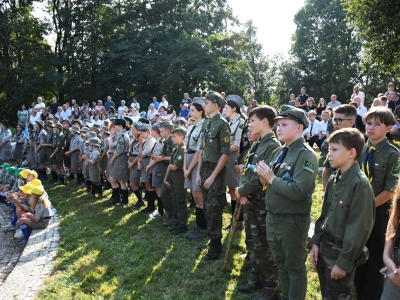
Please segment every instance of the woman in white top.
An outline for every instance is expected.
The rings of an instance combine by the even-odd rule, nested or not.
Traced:
[[[129,106],[132,108],[136,109],[138,113],[140,110],[140,103],[139,105],[137,97],[134,97],[133,99],[133,103]]]

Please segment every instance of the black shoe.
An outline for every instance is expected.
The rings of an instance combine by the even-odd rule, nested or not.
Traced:
[[[139,201],[133,206],[133,210],[138,210],[145,205],[144,202],[140,201]]]
[[[172,227],[169,229],[169,232],[172,232],[178,229],[179,227],[176,225]]]
[[[222,253],[222,245],[218,245],[220,246],[214,246],[209,249],[208,253],[204,256],[204,260],[207,261],[214,260],[218,260],[220,256]]]
[[[249,283],[247,283],[242,285],[238,287],[237,286],[237,291],[243,293],[251,293],[258,290],[261,290],[262,285],[261,284],[253,285]]]
[[[196,247],[196,249],[201,251],[208,248],[210,246],[208,242],[207,244],[201,244]]]
[[[170,232],[172,236],[173,235],[179,235],[185,233],[187,231],[187,227],[179,227],[181,228],[177,228],[176,230]]]
[[[186,239],[188,239],[192,236],[195,235],[200,228],[197,226],[196,225],[192,231],[191,231],[189,235],[186,236]]]
[[[154,208],[152,208],[148,206],[147,207],[140,211],[140,213],[150,213],[154,211]]]
[[[202,229],[198,227],[198,230],[192,235],[187,238],[190,241],[196,241],[203,240],[201,239],[207,238],[207,230]]]

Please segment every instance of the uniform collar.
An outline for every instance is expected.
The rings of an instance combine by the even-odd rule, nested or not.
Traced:
[[[184,142],[183,142],[177,146],[174,147],[177,149],[179,149],[184,146]]]
[[[369,138],[367,142],[367,147],[370,148],[368,147],[374,146],[377,152],[378,152],[384,149],[389,143],[386,137],[382,140],[382,141],[375,145],[371,145],[373,144],[371,142]]]
[[[292,151],[299,147],[305,143],[305,141],[303,137],[301,137],[299,138],[293,142],[292,142],[288,147],[286,143],[285,146],[289,148],[287,149],[290,151]]]
[[[241,116],[239,113],[236,118],[230,122],[233,124],[241,118]]]
[[[213,122],[218,120],[221,119],[221,114],[219,113],[217,113],[214,117],[210,119],[210,122]]]
[[[202,125],[205,119],[206,118],[202,118],[201,120],[196,123],[195,122],[196,127]],[[192,126],[194,126],[193,124]]]
[[[259,139],[259,143],[262,144],[264,143],[273,137],[275,137],[275,133],[274,132],[270,132],[272,133],[269,133],[262,138]]]
[[[347,171],[342,174],[338,170],[335,176],[335,183],[337,182],[341,182],[341,184],[345,186],[349,180],[351,180],[360,170],[359,166],[357,162],[355,162]]]

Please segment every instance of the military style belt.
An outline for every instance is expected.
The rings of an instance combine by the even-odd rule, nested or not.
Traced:
[[[335,238],[328,234],[327,233],[327,238],[329,242],[341,248],[342,248],[342,246],[343,242]]]
[[[130,154],[131,157],[137,157],[139,155],[135,154]]]
[[[187,154],[192,154],[196,153],[196,151],[191,149],[188,149],[187,152]]]
[[[265,201],[265,194],[260,195],[260,194],[256,195],[249,195],[252,197],[248,200],[253,201]]]
[[[47,220],[51,219],[50,215],[49,217],[44,217],[39,220]]]

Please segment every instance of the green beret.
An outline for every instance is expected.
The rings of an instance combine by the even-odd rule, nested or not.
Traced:
[[[209,100],[213,101],[213,102],[218,104],[218,106],[223,107],[226,103],[224,99],[221,94],[217,93],[219,92],[210,91],[205,95],[205,99],[203,100]]]
[[[286,118],[294,120],[300,124],[304,125],[304,129],[308,127],[309,123],[307,116],[304,110],[291,106],[287,105],[283,105],[279,114],[278,115],[275,119],[281,119]]]
[[[126,116],[122,118],[124,119],[132,125],[134,123],[132,119],[130,117]]]
[[[114,120],[114,124],[117,125],[122,125],[120,126],[126,125],[126,120],[121,118],[118,118]]]

